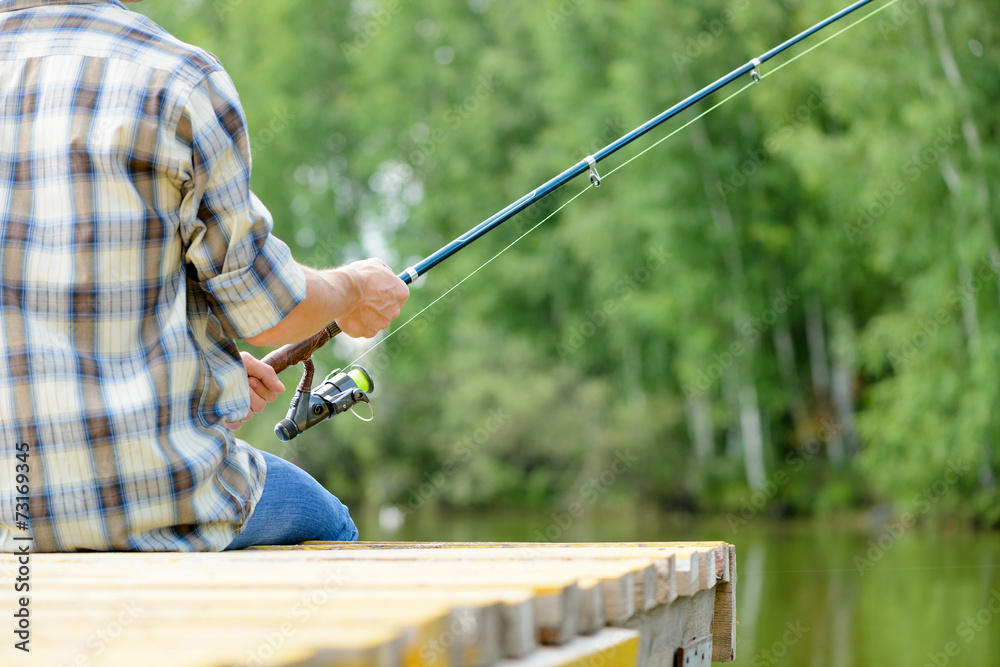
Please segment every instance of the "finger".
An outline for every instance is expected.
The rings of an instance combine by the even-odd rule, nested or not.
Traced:
[[[225,424],[226,428],[232,431],[237,431],[243,426],[243,422],[226,422]]]
[[[346,318],[336,321],[343,333],[352,338],[372,338],[377,332],[377,330],[372,330],[356,320],[352,318]]]
[[[408,285],[401,280],[399,280],[395,287],[395,295],[401,306],[405,303],[409,296],[410,292]]]
[[[283,392],[287,389],[278,377],[273,367],[266,363],[255,360],[254,371],[249,374],[260,380],[266,389],[276,395]]]
[[[254,392],[250,391],[250,401],[251,409],[250,416],[261,412],[267,407],[267,401]]]
[[[255,358],[247,352],[241,352],[241,357],[247,370],[248,376],[259,379],[270,392],[283,393],[286,389],[278,377],[273,367]]]
[[[266,387],[258,378],[250,377],[249,380],[250,389],[262,399],[268,403],[272,402],[277,398],[278,393]]]

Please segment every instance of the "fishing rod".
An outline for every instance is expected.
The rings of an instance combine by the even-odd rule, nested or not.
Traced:
[[[597,169],[598,163],[697,103],[749,73],[754,83],[761,81],[760,66],[793,46],[873,1],[859,0],[732,71],[589,156],[504,208],[416,264],[397,275],[405,284],[410,284],[428,271],[519,213],[586,172],[593,187],[601,187],[601,177]],[[311,355],[342,331],[333,321],[318,333],[307,340],[277,349],[262,359],[279,373],[290,366],[300,363],[304,364],[304,374],[292,399],[287,415],[275,428],[275,434],[281,441],[288,441],[307,429],[362,402],[370,404],[368,396],[375,384],[367,370],[356,364],[345,370],[336,369],[316,392],[312,390],[314,368]]]

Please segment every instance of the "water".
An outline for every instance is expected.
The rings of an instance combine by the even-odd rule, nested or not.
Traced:
[[[446,541],[657,541],[724,540],[737,546],[737,666],[842,667],[926,666],[1000,667],[1000,534],[908,527],[896,523],[880,534],[822,520],[788,523],[755,518],[746,525],[732,527],[724,518],[667,518],[652,512],[601,514],[575,518],[566,513],[446,516],[423,512],[409,518],[395,531],[380,530],[376,521],[360,521],[363,539]]]

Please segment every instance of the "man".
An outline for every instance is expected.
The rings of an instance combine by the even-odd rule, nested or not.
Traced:
[[[244,116],[233,84],[213,55],[182,43],[115,0],[0,0],[0,452],[0,551],[16,551],[28,536],[32,550],[212,550],[315,539],[356,539],[357,531],[342,504],[299,468],[238,441],[231,432],[285,389],[269,366],[237,351],[234,338],[270,347],[305,339],[334,319],[347,335],[369,337],[388,326],[408,296],[407,287],[378,259],[322,271],[298,266],[286,245],[271,234],[271,217],[249,190],[250,154]]]

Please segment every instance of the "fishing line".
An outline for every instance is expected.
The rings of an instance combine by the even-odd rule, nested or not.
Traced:
[[[593,185],[585,187],[482,264],[398,327],[377,342],[350,363],[354,365],[386,343],[394,336],[459,287],[465,282],[509,250],[515,245],[582,195],[592,189]],[[604,175],[604,180],[635,160],[656,148],[664,142],[740,94],[757,83],[757,78],[706,110],[700,113],[638,153],[615,167]],[[813,45],[765,73],[758,75],[761,80],[776,73],[786,66],[807,55],[816,49],[895,4],[898,0],[889,0],[889,2]]]

